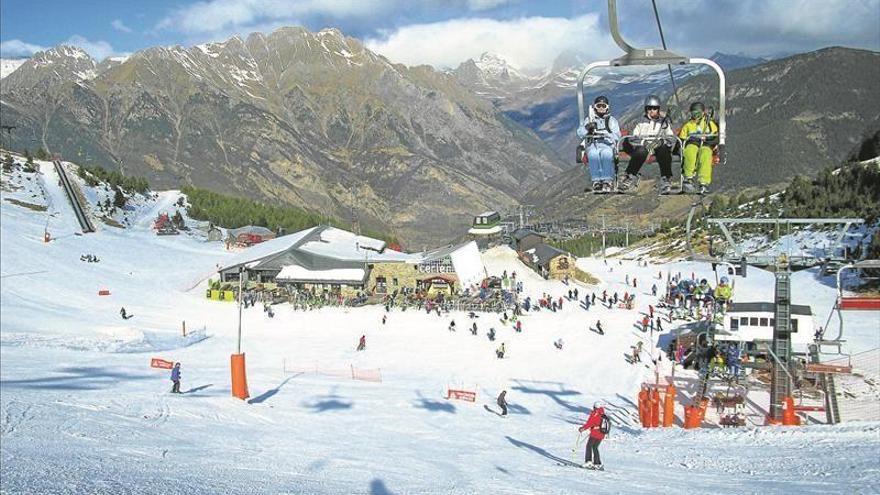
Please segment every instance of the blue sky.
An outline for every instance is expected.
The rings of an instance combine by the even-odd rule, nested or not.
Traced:
[[[1,0],[0,13],[0,56],[6,58],[30,55],[33,51],[63,43],[78,45],[97,58],[130,53],[153,45],[190,45],[258,31],[267,33],[283,25],[302,25],[312,30],[335,26],[393,60],[409,64],[426,63],[438,66],[454,66],[485,51],[496,52],[520,67],[547,67],[560,52],[575,50],[601,59],[619,54],[608,34],[604,0],[238,0],[202,0],[197,2],[145,1],[139,2],[89,0],[69,1]],[[880,0],[657,0],[670,48],[695,56],[707,56],[717,51],[757,56],[808,51],[834,44],[880,50]],[[649,0],[619,0],[624,33],[636,46],[660,45]]]

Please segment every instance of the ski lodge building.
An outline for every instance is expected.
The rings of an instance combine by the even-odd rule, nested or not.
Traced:
[[[723,331],[716,332],[715,339],[721,341],[758,342],[772,342],[775,323],[775,308],[773,302],[742,302],[731,304],[729,310],[724,314]],[[810,306],[800,305],[791,305],[791,341],[793,345],[807,345],[813,343],[814,337],[812,314]]]
[[[487,274],[476,245],[473,241],[421,253],[410,254],[389,249],[384,241],[363,236],[330,226],[321,225],[254,245],[238,254],[219,270],[221,282],[237,282],[240,269],[247,270],[247,281],[262,283],[273,283],[299,289],[329,290],[344,295],[352,295],[362,291],[368,294],[383,294],[395,291],[423,290],[429,294],[457,292],[480,284]]]

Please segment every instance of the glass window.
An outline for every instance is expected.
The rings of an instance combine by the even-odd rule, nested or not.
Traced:
[[[769,324],[769,319],[767,318],[760,318],[759,323],[760,321],[759,325],[762,327],[767,327]]]
[[[731,332],[732,331],[737,331],[739,328],[739,319],[737,318],[731,318],[730,325]]]
[[[795,332],[798,330],[798,319],[793,319],[791,323],[791,329],[794,333]]]
[[[759,326],[759,318],[755,317],[751,317],[749,320],[749,326],[751,326],[755,327]]]
[[[748,318],[746,317],[741,317],[740,320],[739,324],[744,327],[746,326],[750,326],[748,324]]]
[[[398,278],[393,278],[392,281],[393,286],[397,287],[399,285]]]

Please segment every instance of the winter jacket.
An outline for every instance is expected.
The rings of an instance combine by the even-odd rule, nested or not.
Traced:
[[[496,402],[499,406],[506,405],[506,391],[502,391],[498,397]]]
[[[605,434],[601,432],[600,427],[602,422],[602,418],[605,413],[604,408],[600,407],[593,410],[587,420],[579,429],[581,432],[590,428],[590,437],[599,440],[604,440]]]
[[[638,122],[633,130],[632,135],[642,138],[651,138],[662,137],[669,144],[675,141],[675,135],[671,127],[670,121],[660,117],[653,119],[644,114],[639,122]]]
[[[689,136],[704,134],[718,134],[718,128],[716,124],[707,118],[704,117],[698,120],[692,119],[685,123],[679,133],[679,137],[687,144]],[[708,145],[712,145],[717,138],[710,140],[708,140],[703,144]]]
[[[577,134],[579,138],[584,139],[587,135],[586,125],[591,122],[595,123],[597,132],[607,132],[608,134],[601,139],[593,141],[595,143],[602,143],[612,147],[616,147],[621,135],[619,124],[617,120],[612,116],[608,116],[608,124],[607,129],[605,124],[606,120],[604,116],[597,116],[587,117],[584,122],[577,130]]]
[[[732,287],[728,285],[718,285],[715,291],[717,299],[724,300],[730,300],[732,297]]]
[[[174,367],[173,369],[172,367],[171,377],[171,381],[179,381],[180,379],[180,368],[178,367]]]

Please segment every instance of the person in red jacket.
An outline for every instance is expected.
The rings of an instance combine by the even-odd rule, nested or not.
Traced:
[[[599,402],[595,402],[588,420],[577,430],[581,433],[586,430],[590,429],[590,435],[586,446],[584,467],[590,469],[604,470],[601,461],[598,448],[605,436],[602,430],[603,420],[608,422],[604,409]]]

